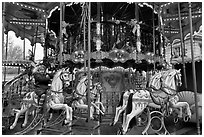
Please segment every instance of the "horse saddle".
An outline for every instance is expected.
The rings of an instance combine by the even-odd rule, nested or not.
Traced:
[[[150,95],[154,103],[158,105],[162,105],[166,103],[167,102],[169,98],[168,94],[166,94],[166,93],[161,91],[162,92],[157,93],[156,92],[154,93],[150,93]]]

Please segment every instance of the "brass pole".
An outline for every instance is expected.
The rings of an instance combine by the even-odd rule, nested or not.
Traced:
[[[86,9],[87,11],[86,3],[84,6],[84,13],[83,18],[84,20],[83,25],[83,29],[84,43],[84,56],[85,54],[86,52],[86,18],[87,14],[85,13],[87,13]],[[86,71],[86,57],[85,55],[84,57],[84,71]]]
[[[152,14],[153,18],[152,16],[153,20],[152,18],[153,24],[152,23],[153,27],[153,38],[152,36],[153,40],[153,58],[155,58],[155,21],[154,17],[155,19],[154,14],[154,3],[153,5],[153,16]],[[154,67],[154,72],[156,68],[155,64],[155,60],[153,63]]]
[[[183,39],[182,26],[181,19],[180,8],[180,4],[178,1],[178,7],[179,21],[180,32],[181,44],[181,52],[182,56],[181,54],[182,58],[183,70],[184,77],[184,81],[185,91],[187,88],[187,83],[186,72],[186,68],[184,58],[184,48],[183,43],[184,43]]]
[[[4,47],[4,27],[5,27],[5,16],[6,16],[6,13],[5,13],[5,2],[2,2],[2,13],[3,15],[2,15],[2,45]],[[2,53],[4,53],[5,52],[3,48]],[[5,55],[3,54],[3,55]]]
[[[59,62],[59,65],[62,66],[62,60],[63,62],[62,58],[63,56],[62,57],[63,48],[62,35],[62,22],[63,16],[62,18],[63,14],[62,16],[63,12],[62,9],[63,11],[63,4],[64,3],[60,2],[60,32],[59,37],[60,43],[59,47],[60,49],[58,58]]]
[[[36,31],[36,32],[35,36],[36,34],[35,39],[34,43],[35,41],[34,48],[34,52],[33,50],[34,56],[35,57],[36,48],[37,40],[38,30],[38,26],[37,24]],[[35,60],[35,59],[34,58],[34,60]]]
[[[191,5],[192,7],[191,2],[189,2],[189,14],[190,30],[191,45],[191,49],[192,65],[192,69],[193,79],[194,93],[195,93],[194,96],[195,100],[196,114],[197,131],[198,136],[199,135],[201,134],[200,129],[199,119],[198,110],[198,106],[197,91],[197,85],[196,76],[195,63],[194,56],[193,41],[193,33],[192,22],[192,18]]]
[[[25,60],[25,24],[24,26],[24,33],[23,46],[23,60]]]
[[[8,42],[9,38],[8,40],[9,34],[7,31],[6,43],[5,56],[5,60],[9,59],[8,58]],[[6,69],[7,71],[6,66],[4,66],[5,70],[4,68],[4,83],[6,80]]]
[[[90,58],[91,44],[91,2],[89,2],[88,5],[88,55],[87,53],[88,57],[88,88],[87,92],[88,98],[88,123],[90,123],[90,104],[91,106],[90,101],[90,75],[91,77],[90,72]]]

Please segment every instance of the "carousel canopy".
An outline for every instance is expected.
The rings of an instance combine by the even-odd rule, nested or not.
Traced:
[[[35,43],[42,43],[44,38],[44,34],[46,29],[46,19],[50,12],[53,8],[59,5],[59,3],[43,2],[5,2],[4,5],[3,9],[3,13],[5,32],[11,31],[11,30],[15,32],[17,37],[21,37],[22,39],[26,38],[30,40],[32,45]]]
[[[171,43],[176,39],[180,38],[180,32],[179,27],[180,29],[179,22],[179,15],[178,6],[178,2],[173,2],[175,3],[167,3],[163,5],[162,4],[161,14],[163,19],[164,27],[164,34],[171,42]],[[202,25],[202,2],[192,2],[191,5],[192,3],[191,9],[192,7],[192,17],[193,31],[198,31],[200,26]],[[182,25],[183,32],[183,36],[184,36],[190,32],[189,11],[189,3],[187,2],[180,2],[181,23]]]
[[[54,8],[60,4],[59,2],[5,2],[5,8],[3,8],[3,14],[5,17],[5,23],[4,25],[7,32],[11,30],[15,32],[17,37],[28,38],[31,42],[33,44],[37,42],[41,43],[45,32],[46,24],[46,20],[51,13]],[[152,12],[153,5],[156,12],[158,12],[160,8],[163,19],[165,33],[165,36],[169,39],[173,41],[174,39],[179,37],[178,7],[177,2],[172,3],[162,2],[154,2],[143,4],[145,3],[139,3],[139,13],[131,12],[135,9],[134,3],[113,3],[107,2],[109,3],[101,3],[101,10],[105,16],[106,20],[110,20],[112,16],[116,19],[124,20],[128,20],[134,18],[135,14],[139,14],[139,20],[148,26],[152,26],[152,16],[151,12]],[[71,4],[73,3],[64,3],[68,5],[65,10],[65,14],[64,18],[66,22],[73,23],[80,22],[82,10],[81,3]],[[192,2],[192,9],[194,29],[198,31],[199,28],[202,23],[202,2]],[[184,30],[189,30],[188,6],[188,2],[181,2],[180,5],[181,12],[182,24]],[[52,29],[58,36],[59,28],[59,10],[55,10],[52,14],[48,20],[49,29]],[[92,8],[91,12],[93,20],[97,15],[97,3],[92,3]],[[158,26],[158,20],[159,19],[155,18],[155,25]],[[186,31],[184,35],[190,32]],[[34,38],[37,36],[37,39]]]

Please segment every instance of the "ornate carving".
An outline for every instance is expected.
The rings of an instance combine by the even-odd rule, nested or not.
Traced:
[[[105,81],[112,87],[110,88],[114,88],[119,81],[120,81],[120,77],[116,75],[112,74],[109,76],[104,77]]]

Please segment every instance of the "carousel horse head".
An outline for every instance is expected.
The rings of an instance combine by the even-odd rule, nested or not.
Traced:
[[[72,77],[69,71],[69,68],[62,68],[64,69],[60,69],[59,72],[58,70],[54,76],[54,77],[52,81],[51,88],[52,91],[61,92],[62,92],[64,87],[68,87],[70,84],[71,79],[72,81]]]
[[[177,86],[181,86],[182,85],[181,76],[180,70],[173,69],[169,69],[171,70],[166,71],[164,75],[162,75],[162,79],[163,79],[162,81],[165,88],[169,89],[168,91],[175,94],[177,87]]]
[[[82,76],[78,84],[77,83],[76,91],[74,91],[78,94],[77,95],[83,96],[82,97],[86,95],[86,93],[88,86],[88,82],[89,78],[88,80],[88,75],[84,75],[86,76]],[[92,87],[93,85],[92,80],[92,76],[90,76],[90,89],[94,88]]]
[[[91,85],[90,94],[90,98],[97,98],[101,95],[99,94],[102,93],[103,89],[101,83],[97,82],[98,83],[94,83],[92,87]]]
[[[156,72],[150,79],[149,83],[149,87],[153,87],[154,89],[159,90],[161,87],[161,81],[160,81],[162,76],[161,72]]]

